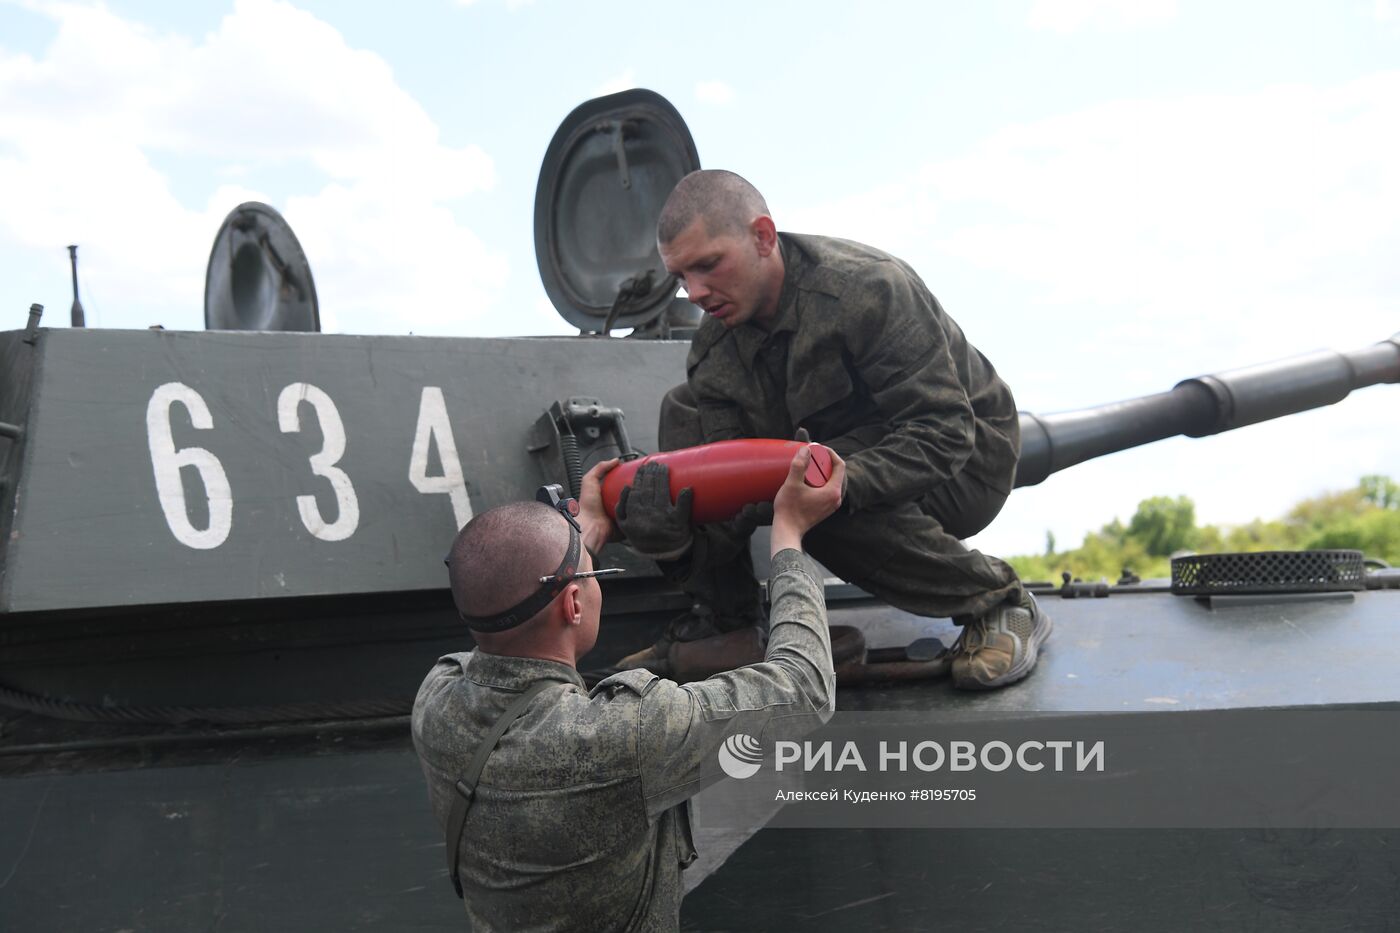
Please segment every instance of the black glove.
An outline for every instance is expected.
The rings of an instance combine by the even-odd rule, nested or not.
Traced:
[[[744,534],[751,534],[759,526],[772,525],[774,514],[773,504],[770,500],[755,503],[751,503],[741,508],[733,521],[736,529]]]
[[[800,427],[795,431],[794,440],[801,443],[811,443],[811,439],[809,433],[805,428]]]
[[[654,560],[674,560],[683,556],[691,547],[693,539],[691,520],[692,489],[688,487],[681,490],[673,506],[670,497],[669,466],[653,462],[639,467],[631,485],[623,489],[616,510],[617,524],[631,546],[639,553]]]

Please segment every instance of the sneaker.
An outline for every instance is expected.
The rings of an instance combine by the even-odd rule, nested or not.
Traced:
[[[1039,650],[1052,631],[1053,626],[1050,617],[1041,610],[1032,596],[1026,592],[1026,604],[1001,606],[966,624],[961,635],[955,644],[951,672],[954,685],[960,689],[979,690],[999,688],[1016,682],[1028,675],[1037,663]]]

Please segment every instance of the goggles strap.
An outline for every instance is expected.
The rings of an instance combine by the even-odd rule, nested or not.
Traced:
[[[579,533],[570,522],[568,547],[561,563],[551,576],[549,582],[540,585],[540,589],[502,613],[490,616],[469,616],[462,613],[461,617],[471,630],[490,632],[500,632],[514,627],[530,619],[561,593],[578,567],[581,546]]]

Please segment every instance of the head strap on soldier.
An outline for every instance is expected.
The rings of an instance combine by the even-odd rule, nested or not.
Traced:
[[[540,486],[536,494],[536,500],[554,509],[565,518],[568,524],[569,541],[562,561],[553,573],[539,578],[540,587],[537,591],[503,612],[487,616],[471,616],[459,611],[459,616],[472,630],[484,632],[501,632],[515,627],[531,619],[557,597],[575,579],[621,573],[624,569],[616,568],[579,572],[578,568],[581,549],[581,530],[576,517],[579,512],[579,504],[576,498],[562,496],[562,486],[555,484]]]

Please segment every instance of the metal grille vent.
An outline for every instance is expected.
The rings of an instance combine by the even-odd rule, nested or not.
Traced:
[[[1308,550],[1210,554],[1174,558],[1171,562],[1171,590],[1176,595],[1203,596],[1227,594],[1254,594],[1306,592],[1355,591],[1365,589],[1364,557],[1358,550]]]

